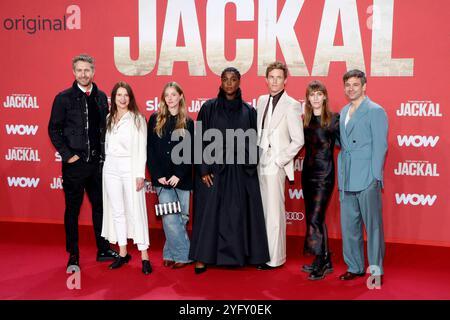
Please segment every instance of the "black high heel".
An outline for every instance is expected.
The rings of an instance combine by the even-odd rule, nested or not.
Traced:
[[[152,273],[152,267],[149,260],[142,260],[142,272],[147,275],[151,273]]]
[[[195,266],[194,270],[196,275],[203,273],[207,271],[207,267],[205,263],[203,266],[204,267],[201,267]]]
[[[124,257],[119,256],[109,267],[109,269],[115,269],[119,268],[123,265],[128,263],[131,259],[131,255],[128,254]]]

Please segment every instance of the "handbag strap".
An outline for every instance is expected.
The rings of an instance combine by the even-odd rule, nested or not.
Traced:
[[[180,201],[178,194],[176,190],[176,188],[172,187],[170,188],[173,190],[174,190],[177,197],[178,201]],[[157,193],[158,199],[163,189],[166,189],[163,187],[161,187],[160,191]]]

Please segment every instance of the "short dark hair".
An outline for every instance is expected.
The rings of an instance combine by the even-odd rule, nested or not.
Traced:
[[[242,78],[241,77],[241,75],[239,71],[239,70],[234,67],[228,67],[224,69],[221,74],[221,78],[226,74],[224,73],[230,72],[235,73],[238,79]]]
[[[73,56],[72,63],[73,68],[75,71],[75,66],[77,62],[81,61],[90,63],[93,70],[95,69],[95,62],[94,58],[87,54],[83,54],[85,53],[81,54],[80,54],[74,57]]]
[[[285,63],[278,61],[276,61],[269,64],[266,69],[266,78],[267,78],[269,73],[273,70],[278,69],[282,70],[284,74],[284,78],[287,78],[288,74],[288,69]]]
[[[344,74],[343,79],[344,84],[349,79],[353,77],[359,78],[361,80],[361,84],[363,85],[367,83],[367,79],[365,74],[363,71],[356,69],[354,69],[349,71]]]

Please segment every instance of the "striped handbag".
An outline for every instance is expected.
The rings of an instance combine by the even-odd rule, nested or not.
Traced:
[[[156,216],[161,216],[169,214],[174,214],[181,213],[181,205],[177,192],[175,188],[172,189],[174,190],[178,200],[177,201],[161,203],[155,204],[155,210]],[[159,194],[158,192],[158,197],[159,199],[159,195],[164,188],[161,188]]]

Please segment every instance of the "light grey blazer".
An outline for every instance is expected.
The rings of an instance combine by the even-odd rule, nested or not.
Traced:
[[[383,186],[383,170],[387,148],[387,144],[388,122],[386,113],[382,107],[365,97],[361,104],[352,116],[346,127],[345,120],[351,104],[346,105],[340,112],[340,128],[341,150],[338,157],[338,180],[339,190],[344,191],[361,191],[367,188],[375,179],[380,181]]]

